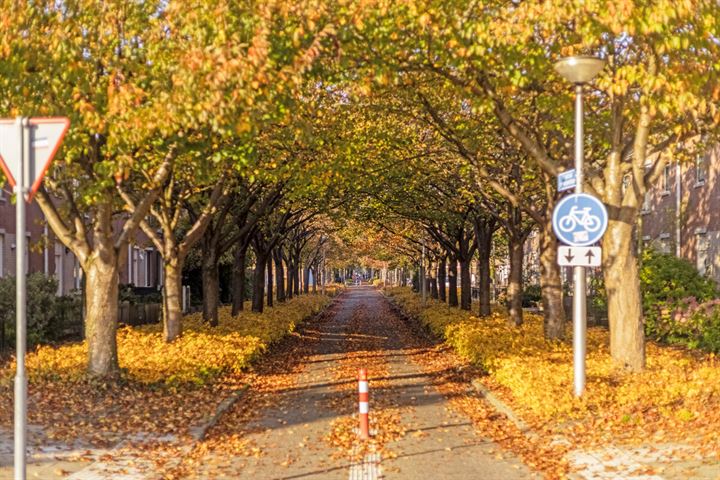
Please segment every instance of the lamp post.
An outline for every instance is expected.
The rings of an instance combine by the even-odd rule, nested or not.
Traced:
[[[584,180],[583,169],[584,158],[583,145],[584,141],[583,126],[583,86],[594,79],[604,67],[605,61],[599,58],[588,56],[574,56],[561,59],[554,66],[557,73],[567,80],[575,85],[575,160],[576,182],[575,193],[582,193]],[[576,397],[580,397],[585,389],[586,377],[585,372],[587,323],[586,318],[586,279],[585,266],[575,266],[573,271],[574,275],[573,290],[573,346],[574,368],[574,393]]]

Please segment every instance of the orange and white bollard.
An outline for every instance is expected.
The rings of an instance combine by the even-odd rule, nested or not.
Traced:
[[[369,390],[367,370],[364,368],[360,368],[358,377],[359,379],[358,387],[359,397],[359,426],[360,438],[364,440],[369,440],[369,421],[368,417],[369,413]]]

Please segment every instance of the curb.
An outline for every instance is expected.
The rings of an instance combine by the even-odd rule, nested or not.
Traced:
[[[529,437],[535,437],[537,436],[527,424],[514,413],[510,407],[494,395],[478,378],[470,382],[474,390],[499,412],[503,414],[525,435]]]
[[[203,419],[203,422],[189,429],[190,436],[196,441],[200,441],[204,440],[209,430],[216,425],[220,417],[240,399],[249,388],[249,383],[239,389],[235,390],[218,405],[214,413],[210,416]]]

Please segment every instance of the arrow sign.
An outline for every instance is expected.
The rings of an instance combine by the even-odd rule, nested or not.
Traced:
[[[27,125],[23,126],[16,120],[8,119],[0,120],[0,165],[8,181],[13,188],[17,185],[22,177],[22,136],[21,128],[25,128],[25,134],[30,135],[30,142],[29,163],[24,183],[29,187],[27,199],[29,203],[39,188],[52,160],[60,145],[69,127],[69,119],[64,117],[55,117],[51,118],[32,118],[27,121]]]
[[[561,266],[572,266],[595,267],[601,266],[601,247],[586,247],[560,246],[558,249],[558,264]]]

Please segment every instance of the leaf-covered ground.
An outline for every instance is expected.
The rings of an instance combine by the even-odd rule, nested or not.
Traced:
[[[683,442],[697,447],[691,454],[717,458],[720,454],[720,437],[716,434],[720,423],[720,364],[717,357],[651,343],[647,343],[647,370],[641,373],[629,374],[614,369],[609,353],[608,331],[601,328],[588,329],[587,391],[580,401],[572,395],[572,346],[570,342],[550,342],[543,339],[541,316],[525,314],[525,324],[519,328],[510,325],[503,315],[495,313],[489,318],[478,318],[472,314],[432,301],[423,311],[419,297],[408,289],[393,289],[388,292],[393,301],[410,316],[417,318],[436,335],[443,338],[461,358],[480,369],[483,383],[492,389],[537,431],[551,438],[560,432],[576,445],[597,446],[612,441],[640,444],[646,442]]]
[[[263,359],[247,393],[219,422],[205,441],[199,443],[184,457],[182,464],[165,472],[166,478],[347,478],[351,465],[371,453],[379,454],[382,470],[399,478],[418,478],[427,473],[429,464],[439,479],[450,473],[458,478],[471,478],[481,470],[495,478],[518,479],[533,478],[533,474],[520,462],[517,456],[489,439],[488,432],[500,432],[496,437],[508,447],[513,445],[504,440],[513,425],[468,391],[467,377],[457,373],[464,363],[446,349],[437,350],[425,339],[415,334],[390,307],[383,297],[370,288],[353,289],[323,314],[322,320],[306,326],[272,355]],[[360,367],[366,367],[370,373],[371,439],[366,443],[357,438],[357,372]],[[474,398],[486,413],[483,426],[473,427],[473,417],[462,413],[454,403],[465,396]],[[561,455],[554,455],[536,469],[552,466]],[[537,450],[532,453],[540,457],[549,450]],[[514,431],[515,437],[524,438],[520,432]]]
[[[181,338],[168,345],[162,339],[161,325],[151,325],[135,328],[122,328],[118,335],[118,353],[123,374],[121,381],[108,383],[86,378],[84,374],[87,347],[85,342],[66,344],[58,347],[40,346],[27,355],[29,386],[29,424],[41,426],[49,439],[69,442],[86,441],[99,446],[111,445],[130,436],[148,432],[156,436],[182,436],[214,411],[219,402],[233,391],[246,383],[247,369],[269,346],[294,330],[298,324],[322,310],[331,301],[329,296],[303,295],[260,314],[244,312],[235,317],[230,316],[229,308],[220,308],[220,327],[212,328],[203,323],[199,313],[186,316],[183,324],[184,332]],[[0,372],[0,425],[9,427],[12,423],[14,361],[9,361]]]

